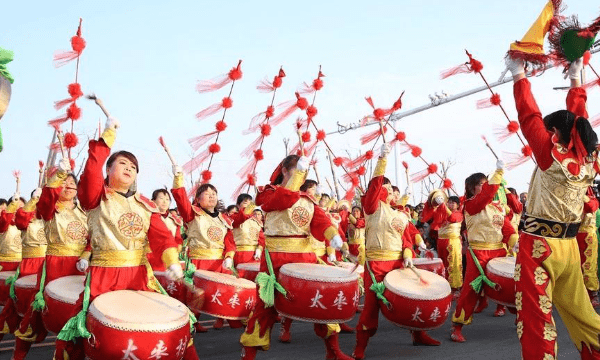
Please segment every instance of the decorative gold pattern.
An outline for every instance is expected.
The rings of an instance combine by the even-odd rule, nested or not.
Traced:
[[[546,353],[544,356],[543,360],[555,360],[555,357],[553,355],[549,354]]]
[[[307,209],[301,206],[295,206],[297,207],[293,207],[292,212],[291,220],[296,226],[301,227],[306,226],[309,222],[311,218],[309,213]]]
[[[532,256],[534,258],[539,258],[543,256],[546,252],[547,250],[542,240],[537,239],[535,240],[534,240]]]
[[[516,292],[515,295],[515,303],[517,311],[521,311],[522,309],[522,292]]]
[[[377,260],[370,255],[374,254],[373,250],[382,250],[400,253],[403,249],[402,235],[409,221],[408,216],[404,213],[393,210],[389,204],[379,201],[377,210],[372,214],[366,216],[366,226],[365,230],[367,257],[368,260]]]
[[[557,336],[557,332],[556,328],[553,324],[547,323],[545,323],[544,330],[544,339],[547,341],[553,341],[555,340]]]
[[[520,340],[523,334],[523,321],[518,321],[517,326],[517,330],[516,328],[517,334]]]
[[[524,223],[524,231],[533,234],[541,228],[542,228],[540,235],[547,237],[560,237],[564,230],[563,225],[559,223],[555,224],[551,227],[547,224],[536,221],[536,218],[532,217],[527,217]]]
[[[537,267],[534,273],[535,279],[535,284],[539,286],[544,285],[548,279],[548,276],[546,271],[541,267]]]
[[[505,213],[504,207],[499,205],[499,203],[492,203],[487,205],[484,209],[475,215],[471,215],[465,212],[465,221],[469,237],[468,236],[469,243],[477,242],[482,243],[501,244],[503,238],[502,229]]]
[[[549,314],[552,310],[552,303],[547,295],[540,295],[539,298],[539,304],[541,311],[545,314]]]
[[[143,223],[142,219],[138,214],[131,212],[121,215],[118,221],[118,227],[121,234],[127,237],[134,237],[140,233],[143,229]]]
[[[514,274],[514,280],[518,282],[519,281],[520,281],[522,265],[521,264],[517,264],[515,265]]]
[[[312,219],[315,204],[309,199],[305,197],[300,197],[300,199],[291,207],[285,210],[279,211],[272,211],[267,213],[265,219],[264,228],[265,236],[286,236],[290,235],[307,236],[310,234],[310,228],[309,224]],[[300,226],[292,220],[293,211],[298,207],[302,207],[309,213],[309,220],[304,225]]]

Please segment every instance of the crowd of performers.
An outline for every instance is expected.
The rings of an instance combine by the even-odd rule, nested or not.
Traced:
[[[164,272],[171,281],[183,281],[190,269],[231,274],[240,263],[260,262],[260,271],[276,278],[284,264],[300,263],[336,265],[347,260],[363,265],[364,303],[355,329],[344,323],[314,323],[315,334],[325,342],[326,359],[365,359],[369,339],[376,334],[382,302],[376,288],[392,270],[413,267],[416,256],[436,250],[444,265],[444,276],[450,285],[456,304],[449,327],[452,341],[464,343],[470,334],[462,329],[488,304],[482,290],[487,279],[482,269],[494,258],[517,256],[514,277],[516,288],[514,307],[499,304],[494,314],[516,313],[516,331],[522,345],[523,360],[556,359],[556,328],[551,312],[555,305],[583,359],[600,359],[600,317],[592,305],[598,306],[598,244],[596,220],[599,204],[592,188],[594,178],[599,171],[597,137],[586,118],[586,92],[580,85],[581,61],[574,62],[569,71],[571,85],[565,108],[542,118],[519,60],[509,60],[507,65],[514,78],[514,93],[520,125],[537,161],[525,202],[503,181],[504,163],[499,159],[493,174],[474,173],[465,180],[465,196],[457,197],[435,189],[421,208],[408,206],[410,185],[403,194],[385,176],[390,144],[382,145],[372,177],[359,202],[338,201],[324,192],[323,185],[307,178],[309,158],[297,155],[287,155],[273,173],[267,186],[258,188],[255,199],[247,193],[239,196],[235,205],[224,210],[216,186],[207,183],[199,186],[191,202],[186,195],[182,168],[174,164],[172,190],[157,189],[149,200],[135,190],[136,178],[143,173],[134,154],[126,151],[111,152],[120,123],[110,116],[100,138],[89,142],[88,159],[79,180],[73,173],[69,159],[62,159],[43,187],[35,189],[27,202],[17,192],[10,200],[0,203],[0,271],[16,271],[6,282],[11,291],[0,314],[0,333],[16,335],[13,359],[24,359],[32,344],[43,340],[48,332],[42,320],[44,288],[53,280],[72,275],[86,275],[86,287],[72,311],[75,320],[99,295],[118,290],[163,291],[153,273]],[[247,321],[227,320],[232,328],[246,327],[240,339],[243,359],[254,359],[258,352],[269,350],[274,323],[281,321],[280,342],[291,342],[292,319],[280,316],[274,306],[259,296]],[[84,338],[67,324],[56,341],[55,359],[84,359]],[[36,274],[36,294],[27,299],[14,297],[14,284],[19,278]],[[356,332],[356,343],[351,357],[338,348],[339,332]],[[423,330],[411,329],[413,345],[441,345]],[[178,358],[198,359],[193,337],[189,337]],[[201,333],[208,330],[196,322],[192,332]],[[218,318],[213,327],[222,328],[224,319]],[[135,349],[123,349],[126,357]],[[169,210],[172,198],[177,208]],[[199,309],[193,307],[189,310],[198,315]],[[18,305],[27,309],[19,314]]]

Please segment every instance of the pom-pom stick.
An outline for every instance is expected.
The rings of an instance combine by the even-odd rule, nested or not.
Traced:
[[[409,267],[417,277],[419,279],[419,283],[424,286],[428,286],[429,284],[419,273],[414,266],[415,265],[413,265]]]
[[[44,176],[44,162],[40,160],[39,161],[39,174],[38,183],[38,187],[42,187]]]
[[[110,114],[104,105],[102,100],[99,98],[94,94],[86,95],[87,99],[92,100],[98,105],[108,119],[110,116]]]
[[[14,170],[13,173],[14,178],[15,176],[16,184],[16,193],[19,194],[20,192],[20,184],[21,172],[18,170]],[[19,199],[13,199],[13,201],[17,200]]]
[[[497,161],[499,158],[496,153],[493,149],[489,143],[487,139],[483,134],[482,136],[481,136],[485,143],[485,144],[492,153],[494,157],[495,157]]]
[[[204,80],[199,82],[196,87],[197,91],[201,93],[214,91],[222,88],[228,84],[236,81],[242,78],[242,74],[241,67],[242,60],[239,60],[238,65],[230,70],[227,74],[224,74],[210,80]]]
[[[64,142],[63,133],[59,130],[57,134],[59,145],[63,159],[67,159],[69,158],[66,150],[64,146]]]
[[[165,145],[164,139],[161,135],[159,138],[159,142],[160,144],[163,148],[168,156],[170,160],[172,165],[176,165],[176,162],[169,149],[166,144]]]

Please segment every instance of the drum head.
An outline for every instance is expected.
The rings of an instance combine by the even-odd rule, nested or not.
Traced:
[[[37,277],[36,273],[31,275],[25,276],[20,278],[16,280],[15,285],[15,287],[24,288],[35,288],[37,281]]]
[[[48,283],[45,287],[45,293],[50,297],[69,304],[75,304],[84,289],[85,276],[81,275],[74,275],[70,276],[67,276],[56,279]]]
[[[257,263],[246,263],[238,264],[236,268],[238,269],[245,270],[256,271],[256,272],[260,271],[260,263],[256,262]]]
[[[450,295],[451,291],[450,285],[446,279],[434,273],[425,270],[415,269],[427,284],[422,284],[419,279],[411,269],[398,269],[390,272],[384,277],[384,284],[387,289],[394,293],[408,298],[420,300],[428,300],[441,299]]]
[[[89,314],[105,325],[112,328],[129,331],[166,332],[181,328],[189,322],[188,308],[181,302],[168,296],[157,293],[144,291],[119,290],[102,294],[93,301],[89,309]]]
[[[486,270],[491,273],[496,274],[502,277],[513,278],[515,265],[516,265],[516,257],[501,257],[499,258],[495,258],[489,261],[486,267]]]
[[[353,271],[355,269],[356,266],[356,269],[354,272],[360,275],[364,273],[364,266],[359,264],[357,268],[356,265],[357,264],[350,262],[339,262],[338,267],[340,267],[349,271]]]
[[[358,276],[357,272],[351,273],[346,269],[333,266],[316,264],[300,263],[284,264],[280,269],[280,274],[303,279],[308,280],[326,282],[341,282],[358,281]]]
[[[416,267],[417,264],[423,265],[436,264],[440,264],[442,263],[442,259],[438,258],[429,259],[427,258],[415,258],[413,259],[413,263]]]
[[[4,280],[12,276],[17,272],[15,271],[4,271],[0,272],[0,280],[4,285]]]
[[[194,272],[194,277],[232,286],[240,288],[251,289],[256,289],[256,283],[252,281],[242,278],[236,278],[235,276],[227,274],[203,270],[198,270]]]

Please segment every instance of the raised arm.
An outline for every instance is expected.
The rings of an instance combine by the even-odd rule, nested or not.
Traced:
[[[116,134],[116,129],[118,126],[115,119],[112,123],[110,118],[108,119],[107,126],[99,140],[90,140],[89,143],[88,157],[78,187],[78,198],[84,210],[91,210],[99,206],[105,191],[105,187],[103,175],[103,168],[108,157],[115,140]]]

